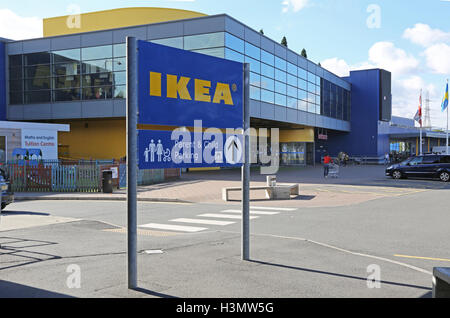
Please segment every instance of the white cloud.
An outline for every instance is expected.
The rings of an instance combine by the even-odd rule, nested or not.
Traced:
[[[35,38],[43,36],[43,24],[42,19],[35,17],[23,17],[19,16],[12,11],[8,9],[0,9],[0,37],[16,40]]]
[[[419,61],[413,56],[402,49],[398,48],[391,42],[377,42],[369,49],[367,61],[354,64],[349,64],[345,60],[335,57],[320,62],[323,67],[339,76],[348,76],[350,71],[365,69],[381,68],[391,72],[392,76],[393,114],[397,116],[412,118],[417,110],[419,99],[420,90],[423,89],[423,104],[425,107],[426,92],[428,91],[430,95],[431,119],[433,125],[443,127],[443,122],[439,112],[440,103],[438,103],[442,98],[440,90],[436,89],[436,86],[424,80],[423,75],[423,71],[419,67]],[[430,57],[429,64],[433,69],[445,71],[449,74],[450,62],[450,46],[437,45],[430,48],[428,52]]]
[[[403,37],[409,40],[413,43],[420,45],[424,47],[428,47],[434,44],[444,42],[450,42],[450,32],[445,32],[439,29],[432,29],[428,24],[417,23],[413,28],[409,28],[404,31]]]
[[[341,77],[344,77],[349,76],[350,71],[350,67],[346,61],[342,59],[339,59],[335,57],[336,58],[332,58],[324,60],[325,61],[320,62],[322,67],[337,75]]]
[[[303,9],[307,5],[309,0],[284,0],[282,3],[283,7],[282,12],[285,13],[292,9],[293,12],[297,12]]]
[[[403,50],[399,48],[396,48],[394,44],[390,42],[377,42],[370,48],[369,53],[369,61],[377,67],[385,69],[393,73],[394,75],[399,76],[411,73],[414,71],[416,71],[419,65],[419,61],[411,55],[407,53]]]
[[[434,73],[447,75],[450,74],[450,46],[444,43],[439,43],[441,44],[436,44],[426,49],[424,53],[426,60],[427,65]]]
[[[363,62],[352,65],[350,65],[344,60],[335,57],[322,61],[321,64],[323,67],[340,76],[347,76],[350,70],[354,70],[376,68],[381,68],[391,72],[395,76],[399,77],[399,76],[411,74],[418,70],[419,62],[416,58],[409,54],[405,51],[396,47],[392,42],[377,42],[369,49],[368,56],[368,60]]]

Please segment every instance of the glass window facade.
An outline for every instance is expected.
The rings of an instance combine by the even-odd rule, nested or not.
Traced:
[[[30,104],[98,99],[125,98],[126,72],[126,49],[125,44],[110,45],[77,49],[37,53],[9,56],[10,76],[10,104]]]
[[[35,53],[9,56],[9,89],[10,104],[39,103],[118,98],[126,98],[126,44],[116,44],[77,49]],[[315,70],[307,70],[305,66],[297,66],[242,39],[227,32],[216,32],[191,36],[156,39],[151,42],[236,61],[250,63],[251,77],[250,98],[256,100],[343,120],[350,121],[351,115],[351,92],[314,74]]]
[[[324,80],[312,72],[291,63],[235,36],[225,32],[225,58],[231,60],[249,63],[251,71],[250,88],[250,98],[256,100],[274,104],[281,106],[321,115],[345,120],[349,120],[350,116],[350,92],[342,88],[336,89],[333,92],[323,87]],[[341,95],[342,104],[338,101]],[[327,81],[327,85],[332,84]],[[335,104],[330,104],[332,100]]]

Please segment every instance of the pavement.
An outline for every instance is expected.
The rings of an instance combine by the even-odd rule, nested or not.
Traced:
[[[431,189],[448,189],[449,185],[430,180],[393,180],[384,176],[384,166],[350,166],[341,168],[339,178],[323,178],[322,167],[282,167],[277,174],[277,183],[300,184],[300,195],[288,201],[282,201],[284,205],[298,207],[344,206],[363,202],[388,196],[399,196]],[[138,201],[193,203],[223,203],[221,195],[223,187],[241,187],[239,168],[229,170],[184,173],[180,180],[165,183],[138,187]],[[97,193],[15,193],[16,200],[93,200],[122,201],[126,200],[126,189],[115,189],[113,194]],[[251,191],[250,196],[251,201],[260,203],[269,206],[277,206],[281,201],[268,201],[263,190]],[[258,169],[252,169],[251,178],[251,186],[265,186],[265,176],[260,174]],[[241,197],[240,192],[235,192],[230,195],[231,202],[238,205]]]
[[[283,298],[342,297],[371,298],[414,298],[431,296],[432,269],[436,266],[449,267],[449,216],[445,207],[449,205],[448,184],[426,180],[392,180],[381,175],[383,167],[344,167],[340,179],[323,179],[320,168],[282,169],[278,175],[279,181],[289,183],[295,181],[301,184],[302,197],[287,201],[270,201],[254,198],[251,203],[251,219],[250,261],[241,261],[241,225],[238,202],[223,202],[217,192],[223,185],[230,186],[239,181],[239,171],[205,172],[185,174],[180,181],[140,188],[141,198],[179,199],[184,202],[141,201],[138,205],[138,264],[139,290],[130,291],[127,287],[126,201],[90,199],[104,194],[74,194],[83,200],[48,200],[65,194],[43,194],[40,200],[15,202],[4,211],[0,231],[0,297],[66,297],[101,298],[105,297],[196,298]],[[380,288],[369,288],[369,277],[379,272]],[[71,286],[73,275],[79,270],[80,286]],[[264,177],[253,171],[252,182],[264,182]]]

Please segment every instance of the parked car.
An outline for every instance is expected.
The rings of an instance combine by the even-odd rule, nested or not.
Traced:
[[[386,170],[386,175],[396,179],[412,177],[423,178],[438,178],[444,182],[448,182],[450,179],[450,155],[441,155],[432,154],[428,155],[424,155],[411,157],[400,163],[389,166]]]
[[[4,170],[0,168],[0,188],[2,196],[1,197],[1,210],[2,210],[8,205],[14,202],[14,194],[11,190],[11,186],[8,175]]]

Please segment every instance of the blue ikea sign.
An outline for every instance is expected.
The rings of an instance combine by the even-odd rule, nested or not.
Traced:
[[[139,105],[138,124],[144,125],[185,126],[192,127],[195,120],[202,120],[205,127],[228,128],[237,128],[242,127],[243,115],[243,64],[236,62],[178,49],[138,40],[139,86]]]

